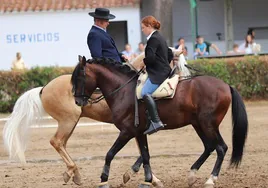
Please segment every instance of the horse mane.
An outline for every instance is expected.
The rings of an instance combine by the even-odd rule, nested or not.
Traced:
[[[127,65],[125,65],[120,62],[118,62],[110,58],[92,58],[94,59],[89,59],[85,62],[91,64],[98,64],[108,68],[108,69],[112,68],[126,75],[128,75],[132,76],[132,75],[137,73],[133,70]],[[71,81],[72,85],[75,85],[76,83],[77,78],[79,75],[81,70],[80,65],[80,63],[78,63],[75,68],[72,74]]]
[[[128,75],[133,75],[131,74],[137,73],[135,71],[131,69],[128,65],[123,64],[120,62],[118,62],[113,59],[109,58],[93,58],[95,59],[91,59],[87,60],[87,63],[92,64],[98,64],[103,66],[109,69],[112,68],[120,72],[121,73]]]

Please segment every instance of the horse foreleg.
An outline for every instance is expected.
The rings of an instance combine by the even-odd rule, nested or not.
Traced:
[[[117,138],[115,142],[111,148],[106,155],[105,160],[105,164],[103,168],[103,170],[101,176],[101,182],[98,187],[99,188],[107,188],[109,187],[108,182],[110,167],[111,162],[116,154],[126,145],[131,138],[134,138],[130,135],[128,135],[128,133],[124,131],[121,131],[118,138]]]
[[[152,184],[153,177],[150,165],[150,158],[148,144],[147,140],[147,136],[145,135],[141,135],[137,137],[137,140],[141,154],[143,161],[144,172],[145,180],[143,183],[141,183],[139,187],[142,188],[149,188]]]
[[[125,185],[131,178],[133,176],[138,173],[143,162],[142,157],[143,156],[139,156],[135,163],[133,164],[131,168],[126,171],[123,176],[123,181]],[[163,187],[163,183],[152,173],[153,178],[152,183],[153,186],[157,188],[159,188]],[[137,145],[138,146],[137,138],[135,138]],[[139,153],[141,153],[140,151],[139,149]]]
[[[81,185],[81,177],[77,167],[75,163],[71,158],[67,151],[66,150],[66,146],[67,142],[73,131],[77,123],[78,122],[71,122],[73,123],[67,122],[69,123],[64,122],[66,123],[59,123],[57,131],[50,141],[51,144],[56,150],[62,158],[65,163],[66,163],[68,170],[63,174],[64,182],[67,183],[73,175],[73,182],[78,185]]]

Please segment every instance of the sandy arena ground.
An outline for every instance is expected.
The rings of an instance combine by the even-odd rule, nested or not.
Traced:
[[[3,147],[3,142],[0,138],[0,188],[57,188],[61,187],[68,188],[74,187],[89,188],[96,187],[104,163],[104,158],[106,153],[112,145],[118,135],[118,131],[112,126],[101,126],[77,127],[69,141],[67,147],[68,151],[79,167],[82,178],[82,186],[77,186],[71,181],[66,184],[63,181],[62,174],[67,168],[56,151],[52,147],[49,143],[50,138],[55,133],[56,128],[31,129],[32,132],[26,155],[28,162],[26,165],[8,161],[8,157]],[[247,108],[249,119],[249,132],[242,164],[238,170],[228,169],[229,162],[232,149],[231,134],[231,118],[230,109],[224,120],[220,127],[222,135],[229,147],[216,187],[223,188],[268,188],[268,102],[259,102],[257,103],[247,103]],[[203,151],[203,145],[191,125],[184,128],[171,131],[163,131],[149,137],[149,142],[152,168],[157,177],[162,180],[166,188],[187,188],[187,176],[191,166]],[[125,185],[122,184],[122,176],[127,169],[134,163],[138,154],[136,143],[133,139],[118,153],[116,158],[112,162],[109,182],[112,188],[133,187],[138,187],[138,184],[143,181],[143,169]],[[216,160],[216,154],[215,151],[198,172],[198,180],[194,187],[201,187],[209,176]],[[3,123],[0,123],[0,134],[2,134]]]

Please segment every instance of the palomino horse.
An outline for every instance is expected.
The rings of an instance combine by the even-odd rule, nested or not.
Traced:
[[[231,159],[231,166],[238,166],[242,159],[245,141],[247,136],[248,124],[247,115],[242,98],[236,90],[221,80],[208,76],[199,76],[191,79],[185,80],[178,85],[174,99],[157,100],[159,114],[163,122],[166,126],[165,129],[176,129],[191,124],[194,128],[204,144],[205,150],[198,160],[191,166],[192,177],[210,155],[212,151],[217,150],[217,159],[211,175],[205,184],[205,186],[213,187],[216,180],[219,174],[224,157],[228,148],[223,139],[219,131],[219,126],[227,111],[232,100],[233,130],[233,149]],[[105,164],[101,176],[101,182],[99,187],[109,187],[108,182],[110,166],[111,162],[116,154],[127,144],[130,139],[136,137],[142,155],[145,178],[145,182],[140,185],[140,187],[149,187],[152,180],[152,176],[150,164],[150,158],[147,140],[147,136],[143,134],[146,128],[145,105],[139,101],[139,111],[140,123],[138,127],[134,126],[135,115],[135,88],[137,80],[137,73],[122,65],[109,59],[94,59],[86,61],[85,57],[79,58],[79,62],[74,71],[72,77],[72,81],[75,99],[78,105],[82,105],[86,104],[94,90],[99,87],[103,94],[112,112],[114,122],[120,133],[114,144],[108,152],[105,159]]]
[[[58,127],[55,135],[51,138],[50,142],[62,158],[66,164],[68,169],[63,175],[65,183],[72,177],[75,184],[81,185],[81,178],[77,166],[68,153],[66,149],[67,142],[76,126],[77,123],[81,117],[86,117],[103,122],[113,123],[111,112],[105,100],[95,104],[90,104],[81,108],[76,105],[72,92],[71,75],[63,75],[54,79],[45,86],[32,89],[23,94],[16,102],[12,113],[5,125],[3,133],[4,143],[9,153],[11,159],[16,159],[24,163],[26,162],[25,156],[26,144],[30,126],[34,124],[38,124],[38,120],[47,113],[58,122]],[[134,60],[132,65],[139,70],[141,65],[141,61],[143,58],[143,54]],[[140,157],[132,168],[137,172],[142,162]],[[154,181],[156,186],[161,186],[161,182],[154,175]],[[132,173],[127,173],[124,177],[125,184],[130,179],[129,175]],[[92,98],[97,98],[98,94],[93,94]]]

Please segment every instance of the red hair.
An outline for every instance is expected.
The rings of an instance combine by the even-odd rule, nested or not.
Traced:
[[[160,23],[155,17],[151,16],[147,16],[142,19],[142,23],[147,27],[150,26],[155,29],[158,30],[160,29],[161,25]]]

